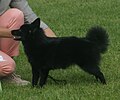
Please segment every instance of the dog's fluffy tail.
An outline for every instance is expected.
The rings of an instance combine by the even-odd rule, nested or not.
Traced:
[[[86,36],[86,40],[87,39],[92,42],[96,44],[102,54],[103,53],[107,50],[109,40],[108,39],[108,35],[105,29],[101,28],[103,27],[95,26],[97,27],[92,27],[88,32]]]

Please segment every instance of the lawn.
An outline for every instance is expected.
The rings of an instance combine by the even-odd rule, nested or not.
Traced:
[[[61,69],[59,70],[50,71],[50,75],[58,79],[62,79],[67,80],[67,84],[56,84],[50,79],[47,80],[47,84],[42,89],[40,88],[32,88],[31,85],[25,86],[18,86],[11,84],[6,83],[2,83],[3,91],[0,95],[0,100],[119,100],[120,92],[120,37],[120,12],[119,14],[120,6],[120,0],[28,0],[29,3],[35,13],[55,32],[58,37],[65,36],[72,36],[72,35],[81,37],[86,35],[87,30],[91,27],[97,25],[104,27],[107,31],[109,35],[110,43],[108,50],[102,57],[101,63],[100,65],[101,69],[105,75],[107,81],[107,85],[103,85],[96,81],[94,77],[88,74],[80,69],[76,66],[70,66],[68,69],[64,70]],[[16,69],[16,73],[21,75],[24,79],[31,81],[31,68],[24,53],[23,48],[21,43],[20,56],[15,58],[16,63],[17,65]]]

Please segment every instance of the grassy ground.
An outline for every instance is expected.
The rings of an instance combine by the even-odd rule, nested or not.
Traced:
[[[48,24],[53,30],[56,34],[58,36],[69,36],[73,35],[78,36],[85,36],[86,31],[92,26],[99,25],[103,26],[108,32],[110,40],[110,43],[109,48],[107,53],[102,56],[103,57],[101,63],[101,68],[105,75],[107,81],[107,85],[103,85],[96,81],[94,77],[84,72],[76,66],[72,66],[69,68],[65,70],[59,70],[51,71],[50,74],[51,75],[59,79],[63,79],[67,80],[67,84],[66,85],[62,84],[58,85],[53,82],[52,82],[49,78],[45,87],[41,89],[37,88],[32,88],[31,85],[19,87],[12,84],[4,83],[2,84],[3,88],[3,92],[0,95],[0,99],[3,100],[117,100],[119,99],[120,91],[120,61],[117,59],[120,59],[120,25],[120,15],[119,11],[120,7],[120,1],[118,0],[28,0],[31,6],[38,16]],[[20,49],[21,54],[19,57],[15,58],[17,66],[17,70],[16,68],[17,73],[21,75],[24,79],[31,81],[31,68],[24,54],[22,46],[21,47],[21,51]]]

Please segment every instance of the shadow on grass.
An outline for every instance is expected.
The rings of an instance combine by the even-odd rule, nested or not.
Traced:
[[[59,72],[58,75],[54,76],[56,75],[53,75],[54,78],[58,80],[66,80],[66,84],[65,82],[61,82],[58,84],[56,84],[53,80],[48,78],[47,83],[49,85],[54,85],[52,84],[57,85],[63,85],[61,86],[69,84],[74,85],[79,85],[77,84],[86,85],[97,84],[101,84],[99,80],[98,82],[94,76],[84,72],[80,71],[76,72],[78,73],[69,72],[67,73],[66,71],[67,74],[64,73],[62,76]]]

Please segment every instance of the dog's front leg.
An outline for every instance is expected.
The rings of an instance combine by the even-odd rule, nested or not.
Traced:
[[[32,70],[32,86],[35,87],[33,86],[37,85],[39,78],[39,71],[34,69],[33,67]]]
[[[43,69],[40,71],[40,77],[39,86],[42,87],[43,87],[43,86],[46,82],[48,76],[49,70]]]

